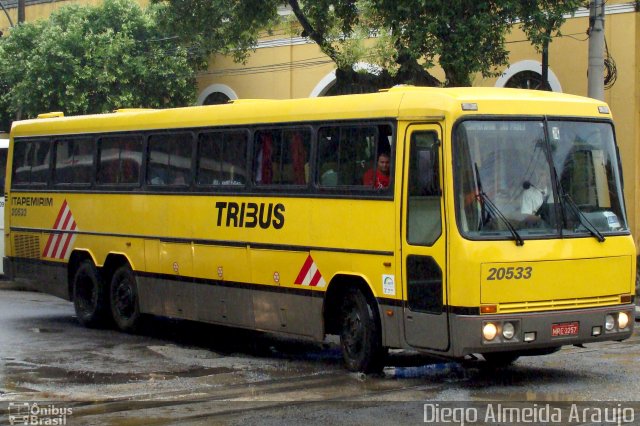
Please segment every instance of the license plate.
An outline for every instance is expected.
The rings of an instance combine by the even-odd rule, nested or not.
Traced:
[[[551,331],[552,337],[570,336],[577,335],[579,331],[579,322],[572,322],[568,323],[564,323],[552,324],[552,328]]]

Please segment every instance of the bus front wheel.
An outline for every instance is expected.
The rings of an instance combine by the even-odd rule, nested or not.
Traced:
[[[340,338],[344,361],[348,370],[367,373],[373,373],[380,372],[384,366],[386,350],[382,347],[380,326],[375,311],[362,292],[356,289],[350,289],[345,295],[342,307],[342,324]]]
[[[127,264],[117,269],[112,277],[110,289],[111,310],[113,319],[119,329],[123,331],[132,333],[137,331],[141,322],[141,316],[139,308],[137,283],[136,278],[131,268]]]
[[[73,298],[76,315],[80,323],[87,327],[103,327],[108,321],[108,293],[93,262],[89,260],[84,260],[79,266],[75,273],[73,283]]]

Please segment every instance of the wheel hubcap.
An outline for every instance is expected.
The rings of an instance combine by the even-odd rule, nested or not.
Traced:
[[[133,290],[127,279],[124,279],[119,282],[115,292],[115,306],[120,316],[127,319],[131,317],[134,309],[133,304]]]
[[[362,323],[359,316],[356,312],[352,311],[345,318],[343,339],[345,348],[350,355],[356,355],[359,351],[362,345]]]

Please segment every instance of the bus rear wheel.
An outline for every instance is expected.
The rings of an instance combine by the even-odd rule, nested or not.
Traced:
[[[141,316],[139,308],[137,283],[136,278],[131,268],[127,264],[117,269],[113,275],[110,288],[110,296],[112,316],[115,323],[120,330],[131,333],[135,332],[139,329],[141,322]]]
[[[342,307],[342,322],[340,338],[344,361],[347,369],[351,371],[370,373],[380,372],[384,366],[386,351],[382,346],[380,326],[373,308],[361,291],[351,288],[345,295]]]
[[[76,315],[80,323],[85,326],[93,328],[106,326],[109,318],[109,300],[107,290],[95,266],[91,260],[84,260],[80,264],[74,275],[73,284],[73,298]]]

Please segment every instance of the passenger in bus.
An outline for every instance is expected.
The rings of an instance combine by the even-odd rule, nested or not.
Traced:
[[[186,185],[186,180],[185,173],[181,171],[174,171],[173,179],[172,180],[171,185]]]
[[[363,185],[379,189],[388,188],[390,181],[390,154],[383,152],[378,155],[377,166],[375,169],[371,169],[366,172],[363,177]]]

